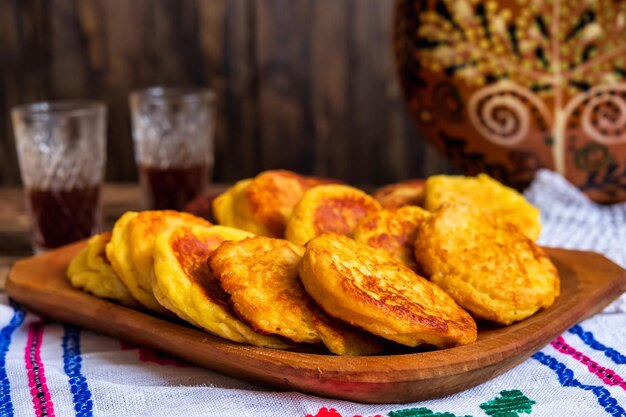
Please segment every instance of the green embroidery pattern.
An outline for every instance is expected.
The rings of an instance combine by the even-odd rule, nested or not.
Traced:
[[[456,416],[455,414],[448,412],[433,412],[427,408],[421,407],[423,408],[415,408],[389,412],[389,417],[473,417],[468,415],[464,416]]]
[[[500,395],[491,400],[480,405],[480,407],[489,417],[519,417],[520,413],[530,414],[533,406],[536,402],[528,398],[520,390],[500,391]],[[393,411],[389,412],[388,417],[473,417],[468,415],[462,416],[457,416],[450,412],[434,412],[427,408],[424,407],[420,408],[415,408]]]
[[[492,417],[519,417],[519,413],[523,413],[530,414],[532,410],[532,405],[536,404],[536,402],[527,398],[520,390],[514,390],[510,391],[501,391],[500,396],[480,405],[480,408],[484,410],[486,414]]]
[[[523,413],[530,414],[533,406],[536,402],[528,398],[519,390],[502,390],[499,395],[487,402],[480,404],[480,408],[490,417],[519,417],[519,413]],[[457,416],[450,412],[436,412],[424,407],[392,411],[388,413],[388,417],[473,417],[469,415]],[[316,415],[308,414],[305,417],[343,417],[333,408],[322,407]],[[382,417],[378,413],[375,417]],[[353,417],[362,417],[359,415]]]

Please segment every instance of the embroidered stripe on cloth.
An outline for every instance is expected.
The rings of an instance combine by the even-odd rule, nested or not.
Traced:
[[[475,388],[441,399],[409,404],[387,405],[369,405],[316,397],[294,392],[276,392],[190,365],[150,350],[118,341],[71,326],[50,323],[18,306],[3,293],[0,297],[0,416],[124,416],[299,417],[442,417],[481,416],[504,417],[529,416],[626,416],[626,296],[619,299],[603,312],[571,328],[513,370]],[[626,266],[626,204],[599,206],[591,203],[561,177],[551,172],[541,171],[526,193],[527,198],[541,209],[544,228],[540,241],[544,245],[593,250],[603,253],[622,266]]]

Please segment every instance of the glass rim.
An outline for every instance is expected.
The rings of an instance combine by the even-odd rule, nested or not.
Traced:
[[[131,100],[148,99],[152,102],[157,103],[164,103],[171,99],[176,99],[181,100],[184,102],[195,102],[203,100],[206,100],[212,103],[216,100],[216,93],[212,88],[206,87],[172,86],[174,87],[155,86],[134,90],[130,92],[129,96]]]
[[[54,101],[44,101],[22,104],[13,107],[11,111],[13,116],[28,116],[38,118],[48,118],[51,116],[61,116],[78,117],[107,111],[104,102],[93,100],[56,100]]]

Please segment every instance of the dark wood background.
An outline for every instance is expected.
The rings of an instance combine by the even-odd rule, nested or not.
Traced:
[[[154,85],[210,85],[219,95],[219,122],[217,127],[215,181],[229,181],[253,175],[262,169],[281,168],[335,177],[345,181],[378,184],[449,170],[449,165],[424,143],[410,121],[395,76],[391,43],[392,0],[0,0],[0,184],[19,184],[19,172],[8,111],[14,104],[51,99],[93,98],[105,101],[109,107],[107,179],[115,181],[136,180],[127,99],[129,90]]]

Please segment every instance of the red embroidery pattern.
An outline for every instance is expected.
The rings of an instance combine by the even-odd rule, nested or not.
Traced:
[[[173,366],[182,368],[193,367],[186,362],[170,356],[166,354],[152,350],[152,349],[137,346],[133,344],[121,341],[120,344],[120,348],[123,350],[137,350],[139,354],[139,360],[143,362],[152,363],[165,366]]]
[[[27,341],[24,353],[29,386],[32,398],[35,414],[38,417],[55,417],[54,407],[51,398],[46,379],[44,365],[41,359],[41,348],[45,326],[45,322],[39,322],[30,324],[28,332]]]
[[[589,371],[595,375],[605,383],[611,386],[618,386],[625,390],[626,390],[626,381],[619,375],[611,369],[601,366],[596,362],[590,358],[566,343],[562,336],[560,336],[551,342],[551,345],[560,352],[573,358],[587,367]]]
[[[337,409],[331,408],[329,409],[325,407],[324,407],[320,409],[316,415],[308,414],[307,413],[306,417],[343,417],[340,413],[335,410]],[[369,416],[372,417],[383,417],[379,414],[378,414],[374,416]],[[352,417],[364,417],[360,415],[359,415],[355,415]]]

